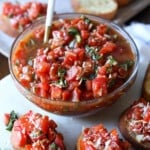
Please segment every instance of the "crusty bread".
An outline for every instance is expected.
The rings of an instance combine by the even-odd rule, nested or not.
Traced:
[[[119,6],[120,7],[125,6],[129,4],[131,0],[116,0]]]
[[[143,150],[149,150],[150,148],[150,143],[148,142],[144,142],[144,143],[137,141],[136,137],[134,133],[134,132],[131,131],[128,127],[129,121],[127,117],[129,112],[130,112],[130,107],[124,111],[121,116],[119,120],[119,127],[120,131],[126,140],[127,140],[131,143],[137,148]]]
[[[114,0],[71,0],[73,9],[77,12],[83,13],[87,13],[96,15],[106,19],[113,19],[115,16],[117,12],[118,8],[118,3]]]

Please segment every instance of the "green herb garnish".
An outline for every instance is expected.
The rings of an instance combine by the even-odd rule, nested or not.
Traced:
[[[70,27],[68,30],[69,35],[74,36],[77,42],[80,43],[82,39],[81,38],[80,33],[78,29],[74,27]]]
[[[106,63],[111,64],[109,65],[114,66],[118,64],[118,63],[113,56],[111,56],[111,55],[107,57],[107,59]]]
[[[123,69],[124,67],[124,71],[125,69],[126,71],[133,66],[134,62],[133,60],[128,60],[126,61],[120,65]]]
[[[14,110],[12,111],[11,111],[10,115],[10,119],[8,124],[6,130],[11,131],[13,127],[15,120],[19,119],[18,118],[18,115],[16,114]]]
[[[90,47],[86,45],[85,48],[86,51],[89,56],[94,60],[99,60],[101,57],[98,52],[98,48],[92,47]]]

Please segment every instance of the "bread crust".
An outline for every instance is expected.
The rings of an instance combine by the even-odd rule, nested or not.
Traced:
[[[130,110],[130,107],[124,111],[120,117],[119,122],[119,127],[120,131],[126,140],[127,140],[135,147],[139,149],[140,148],[143,150],[149,150],[150,148],[150,143],[140,143],[136,140],[135,135],[133,132],[128,130],[128,124],[129,120],[128,120],[127,116]]]
[[[146,99],[148,101],[150,101],[150,64],[147,69],[146,73],[143,84],[142,91],[142,97]]]
[[[90,8],[89,10],[90,6],[88,8],[84,6],[82,5],[80,0],[71,0],[71,3],[74,10],[76,12],[82,13],[86,13],[96,15],[101,17],[105,19],[113,19],[115,17],[118,10],[118,5],[116,1],[115,0],[111,0],[111,2],[112,2],[114,6],[112,10],[111,8],[110,10],[106,12],[100,9],[99,11],[91,11]],[[91,1],[91,4],[93,0],[84,0],[87,1]],[[99,7],[99,5],[97,5],[97,10]],[[105,7],[107,7],[106,5]]]
[[[128,5],[131,1],[132,0],[117,0],[117,2],[119,6],[120,7]]]

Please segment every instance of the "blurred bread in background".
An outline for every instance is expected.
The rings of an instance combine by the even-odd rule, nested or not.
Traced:
[[[72,2],[72,6],[73,8],[76,12],[85,13],[93,14],[99,16],[103,18],[109,19],[113,19],[117,12],[118,8],[118,3],[114,0],[71,0]]]
[[[75,12],[86,13],[96,15],[102,17],[102,18],[111,20],[112,19],[116,16],[119,7],[126,6],[128,3],[129,5],[130,0],[71,0],[72,8],[73,8]]]

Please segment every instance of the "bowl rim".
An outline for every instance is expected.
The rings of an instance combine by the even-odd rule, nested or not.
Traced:
[[[138,70],[139,58],[140,57],[138,49],[133,39],[130,35],[124,28],[117,24],[109,20],[104,19],[98,16],[93,15],[86,13],[70,13],[66,12],[68,13],[64,13],[56,14],[54,15],[53,19],[62,19],[67,17],[65,16],[69,16],[69,18],[73,18],[77,17],[82,16],[82,15],[87,17],[90,18],[92,17],[93,20],[98,21],[107,25],[115,30],[117,29],[118,30],[122,32],[120,33],[125,39],[129,40],[129,43],[133,53],[135,57],[134,60],[134,66],[130,75],[126,81],[120,86],[116,89],[112,91],[112,92],[98,98],[90,99],[91,100],[77,101],[69,101],[55,100],[55,101],[50,99],[39,96],[33,93],[29,90],[22,86],[14,74],[13,69],[13,64],[11,63],[13,50],[18,39],[25,33],[33,26],[35,26],[39,24],[43,21],[43,24],[45,20],[45,16],[41,17],[34,22],[26,28],[23,32],[19,33],[13,42],[12,46],[11,47],[10,54],[8,58],[9,70],[12,78],[27,92],[33,95],[34,96],[42,99],[42,101],[52,102],[52,103],[54,102],[66,104],[77,104],[83,105],[88,103],[92,103],[106,99],[115,95],[119,92],[126,88],[130,82],[131,81],[133,80],[136,75]],[[124,36],[125,34],[125,38]]]

